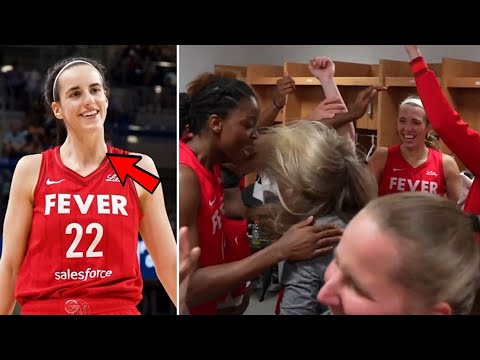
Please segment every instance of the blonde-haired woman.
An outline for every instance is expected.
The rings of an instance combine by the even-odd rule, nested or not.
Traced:
[[[298,121],[286,125],[269,128],[263,136],[258,139],[257,148],[259,169],[273,184],[270,189],[265,189],[278,195],[278,201],[264,206],[257,211],[260,215],[263,234],[268,238],[273,239],[277,238],[291,226],[307,216],[314,216],[316,224],[335,224],[343,229],[351,218],[376,196],[377,188],[375,179],[359,159],[348,137],[339,136],[333,128],[316,121]],[[316,298],[319,290],[323,284],[323,273],[333,257],[331,247],[325,249],[323,253],[311,260],[285,263],[282,276],[281,314],[318,314],[327,309],[320,309]]]
[[[456,203],[460,197],[460,182],[458,165],[452,157],[441,153],[438,149],[437,139],[430,132],[430,124],[423,105],[418,96],[409,96],[400,104],[397,125],[397,131],[402,143],[387,147],[379,147],[374,153],[368,164],[370,169],[377,179],[379,186],[379,196],[401,192],[408,192],[421,191],[448,197]]]

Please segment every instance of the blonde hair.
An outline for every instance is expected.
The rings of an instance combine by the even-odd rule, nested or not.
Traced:
[[[405,105],[408,105],[421,108],[425,111],[424,107],[419,96],[415,95],[410,95],[402,101],[399,107],[401,107]],[[429,131],[428,131],[426,136],[425,143],[426,146],[433,149],[439,150],[440,148],[439,142],[437,138]],[[431,124],[425,112],[425,119],[427,127]]]
[[[260,136],[256,145],[259,170],[278,183],[280,203],[264,205],[258,211],[262,224],[262,234],[272,240],[278,238],[294,224],[310,215],[318,217],[332,213],[353,215],[366,205],[377,194],[377,183],[355,152],[355,148],[349,138],[338,135],[334,129],[320,122],[314,121],[295,121],[265,129],[264,135]]]
[[[416,295],[420,296],[427,306],[432,306],[445,300],[451,306],[453,314],[468,314],[472,307],[479,284],[480,262],[480,249],[474,234],[478,229],[478,217],[474,222],[472,217],[466,215],[452,202],[447,199],[426,193],[418,192],[406,192],[381,197],[371,202],[366,206],[365,211],[374,216],[376,222],[382,230],[393,234],[401,254],[400,267],[393,275],[393,279]]]

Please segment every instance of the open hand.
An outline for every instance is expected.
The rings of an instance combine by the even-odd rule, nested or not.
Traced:
[[[284,76],[277,81],[277,85],[275,91],[274,98],[275,104],[279,107],[284,107],[286,102],[286,95],[293,93],[295,90],[295,83],[293,79],[286,73],[285,72]]]
[[[387,87],[383,86],[370,86],[359,93],[355,101],[349,108],[349,112],[351,112],[354,116],[357,119],[361,118],[365,113],[369,104],[377,94],[380,90],[381,91],[387,90]]]
[[[320,225],[312,225],[313,217],[312,216],[292,226],[276,243],[280,247],[285,259],[292,260],[304,260],[316,257],[324,253],[332,251],[334,246],[339,242],[343,231],[335,225],[326,224]]]
[[[335,117],[336,114],[347,112],[347,109],[339,97],[326,97],[321,103],[317,105],[314,109],[307,117],[308,120],[316,120],[329,119]]]
[[[195,247],[190,249],[187,235],[188,231],[188,227],[182,227],[179,231],[179,240],[178,238],[179,246],[179,314],[184,314],[186,310],[186,299],[190,274],[192,273],[196,266],[200,255],[200,247]]]

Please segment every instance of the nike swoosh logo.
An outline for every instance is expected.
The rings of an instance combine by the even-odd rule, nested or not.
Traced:
[[[216,195],[215,197],[211,202],[209,199],[209,206],[213,206],[216,200]]]
[[[60,183],[64,181],[66,179],[60,179],[62,180],[55,181],[48,179],[47,178],[46,183],[47,185],[51,185]]]
[[[397,171],[401,171],[404,169],[402,168],[393,168],[394,173],[395,172]]]

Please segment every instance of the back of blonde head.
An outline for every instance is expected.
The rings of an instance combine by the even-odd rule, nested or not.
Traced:
[[[257,150],[259,166],[259,170],[265,173],[268,177],[277,181],[279,188],[279,197],[280,203],[265,205],[263,209],[259,210],[259,214],[265,214],[261,217],[264,233],[271,239],[278,238],[293,224],[311,215],[318,217],[333,213],[356,213],[376,195],[376,182],[363,163],[358,158],[351,140],[347,137],[339,136],[335,130],[317,121],[297,121],[286,124],[268,128],[257,142]]]
[[[432,306],[440,302],[445,301],[449,303],[454,315],[468,314],[471,310],[479,283],[480,265],[480,249],[474,234],[474,223],[471,218],[463,213],[456,204],[445,198],[422,192],[409,192],[384,196],[377,199],[368,204],[365,211],[373,215],[381,229],[395,235],[396,242],[401,254],[401,265],[391,277],[423,300],[423,305]]]

